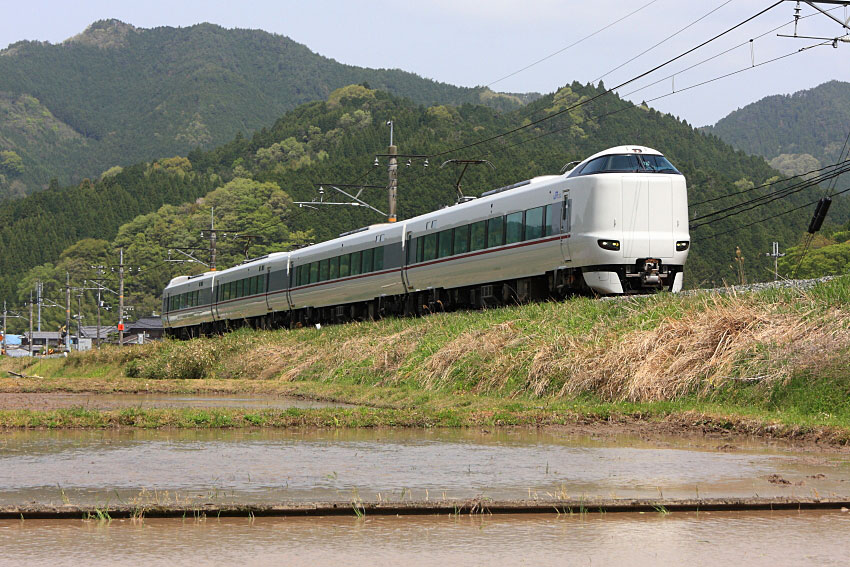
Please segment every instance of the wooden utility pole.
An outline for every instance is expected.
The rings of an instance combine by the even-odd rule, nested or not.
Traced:
[[[124,322],[123,318],[124,312],[124,272],[123,249],[122,247],[119,251],[119,321],[118,325],[119,339],[119,347],[123,346],[124,330]]]
[[[2,334],[3,332],[2,343],[2,354],[4,355],[6,354],[7,344],[6,333],[7,335],[7,324],[6,326],[7,318],[7,311],[6,302],[4,299],[3,308],[3,329]]]
[[[393,121],[386,122],[390,127],[390,144],[388,148],[389,163],[388,172],[389,176],[388,195],[389,204],[388,213],[388,222],[393,223],[397,221],[397,196],[398,174],[398,148],[393,143]]]

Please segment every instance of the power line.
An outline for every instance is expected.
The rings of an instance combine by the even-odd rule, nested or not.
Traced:
[[[490,87],[497,83],[514,76],[551,58],[593,37],[643,10],[659,0],[651,0],[650,2],[622,17],[614,21],[586,36],[548,55],[547,55],[524,67],[487,84],[486,87]]]
[[[478,140],[455,148],[432,154],[428,157],[433,158],[481,145],[526,129],[566,113],[574,109],[592,102],[642,78],[686,56],[748,23],[781,4],[785,0],[779,0],[769,6],[746,19],[690,49],[614,87],[587,99],[583,100],[549,115],[499,134]]]
[[[708,213],[692,218],[692,222],[714,216],[756,203],[772,202],[778,198],[782,198],[836,177],[850,170],[850,161],[845,166],[840,169],[836,169],[802,181],[780,190],[739,203]]]
[[[850,170],[850,166],[836,173],[830,173],[797,185],[791,190],[785,190],[765,196],[761,199],[757,199],[705,215],[691,219],[691,221],[708,219],[724,212],[730,213],[719,218],[712,218],[703,222],[693,225],[689,228],[694,229],[710,224],[714,224],[721,221],[765,205],[812,187],[823,181],[825,181]],[[740,210],[733,210],[745,205],[752,205]]]
[[[742,68],[738,70],[721,75],[708,80],[694,84],[684,88],[677,89],[672,92],[646,100],[645,102],[652,102],[683,92],[732,76],[739,74],[743,72],[769,64],[774,62],[779,61],[808,50],[817,47],[831,44],[831,42],[818,42],[818,43],[807,46],[786,54],[755,64]]]
[[[731,197],[747,193],[759,189],[764,188],[791,180],[796,178],[805,176],[831,167],[835,167],[845,162],[838,162],[840,163],[831,164],[799,174],[767,183],[747,189],[732,193],[727,194],[702,201],[689,204],[693,207]]]
[[[691,23],[675,32],[642,52],[623,63],[605,73],[591,82],[595,83],[598,81],[634,61],[680,34],[730,3],[733,0],[726,0],[726,1]]]
[[[753,66],[742,69],[733,73],[729,73],[687,88],[678,90],[652,99],[649,102],[677,94],[686,90],[707,84],[726,77],[767,64],[798,53],[816,46],[825,45],[825,43],[819,43],[814,45],[792,52],[784,56],[772,59]],[[505,147],[492,150],[483,155],[489,156],[498,151],[502,153],[513,148],[524,144],[547,136],[556,134],[572,128],[572,124],[534,136]],[[636,105],[624,100],[623,102],[629,105],[614,111],[602,114],[598,114],[589,118],[599,119],[630,110],[638,108]],[[618,87],[614,87],[610,92]]]
[[[784,23],[730,48],[665,77],[622,95],[623,98],[628,97],[636,93],[663,82],[671,79],[676,76],[684,73],[729,53],[735,50],[752,43],[782,28],[795,23],[795,19]],[[813,13],[799,18],[800,20],[813,17],[820,14]],[[835,7],[826,11],[833,11],[840,7]]]
[[[706,236],[698,239],[694,239],[693,242],[699,242],[739,231],[763,222],[766,222],[805,208],[818,203],[818,201],[813,201],[802,205],[758,220],[726,231]],[[832,195],[835,196],[850,192],[850,187],[847,188]]]

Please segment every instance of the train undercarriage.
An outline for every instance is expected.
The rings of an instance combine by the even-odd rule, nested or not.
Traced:
[[[172,338],[187,339],[220,334],[241,328],[266,329],[291,328],[374,320],[390,316],[401,317],[422,316],[434,313],[462,310],[473,310],[540,301],[562,300],[575,295],[599,296],[585,282],[582,271],[603,269],[618,274],[625,294],[646,294],[670,288],[676,273],[681,273],[682,266],[664,267],[662,272],[636,271],[637,266],[601,266],[585,268],[568,268],[551,271],[543,275],[450,289],[438,288],[411,292],[405,295],[385,296],[368,301],[321,307],[308,307],[289,311],[273,312],[263,316],[212,322],[198,325],[167,329],[165,334]]]

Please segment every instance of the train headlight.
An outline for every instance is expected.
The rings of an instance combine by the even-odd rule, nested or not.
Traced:
[[[614,240],[600,239],[597,244],[602,248],[607,250],[618,251],[620,250],[620,241]]]
[[[688,250],[690,243],[689,241],[677,241],[676,244],[676,251],[681,252]]]

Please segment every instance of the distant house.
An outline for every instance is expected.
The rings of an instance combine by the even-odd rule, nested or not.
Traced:
[[[161,318],[158,316],[146,316],[140,318],[135,322],[126,324],[125,338],[129,335],[142,335],[145,339],[152,340],[157,340],[163,337],[164,331]]]
[[[22,336],[21,345],[22,349],[28,351],[31,343],[33,352],[44,352],[51,348],[55,349],[64,346],[63,338],[60,332],[36,331],[31,334],[26,331]]]
[[[98,336],[98,326],[82,326],[80,334],[81,337],[91,339],[96,343],[105,343],[110,335],[117,335],[118,331],[116,326],[112,325],[104,325],[100,327],[100,333]]]

